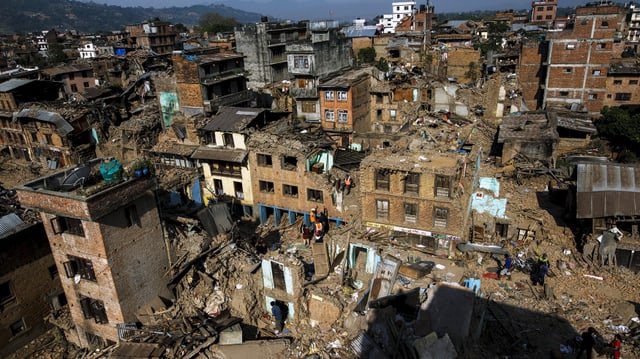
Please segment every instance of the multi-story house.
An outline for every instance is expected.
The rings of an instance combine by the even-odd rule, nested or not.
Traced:
[[[77,49],[79,53],[80,59],[91,59],[97,57],[97,49],[93,42],[87,41],[85,41],[80,48]]]
[[[335,145],[321,130],[309,127],[303,132],[294,129],[282,120],[266,127],[262,131],[252,133],[246,142],[249,152],[248,161],[251,171],[253,198],[261,223],[266,223],[272,216],[274,225],[293,224],[300,217],[304,217],[304,222],[309,224],[309,213],[312,208],[316,208],[318,212],[327,210],[329,219],[339,225],[344,221],[342,194],[337,191],[336,185],[327,181],[327,174],[333,166]]]
[[[163,114],[167,111],[181,110],[185,115],[193,115],[199,113],[215,113],[220,106],[247,106],[252,99],[251,93],[248,89],[244,64],[244,56],[236,53],[220,53],[217,48],[210,49],[197,49],[174,52],[172,56],[174,67],[177,93],[160,91],[159,96]]]
[[[96,159],[84,165],[62,171],[30,181],[16,188],[20,202],[25,207],[39,211],[45,228],[68,303],[73,327],[67,329],[66,338],[82,348],[99,348],[118,341],[118,323],[138,323],[138,314],[157,306],[158,298],[171,299],[172,295],[167,288],[164,273],[170,268],[154,192],[156,179],[149,177],[118,178],[117,160]]]
[[[603,106],[623,106],[636,105],[640,103],[640,88],[639,84],[640,78],[640,71],[634,58],[629,59],[621,59],[611,63],[606,83],[606,94],[603,102]]]
[[[250,217],[254,215],[253,208],[254,202],[252,182],[252,169],[248,159],[248,150],[245,142],[250,129],[255,129],[265,125],[270,115],[267,110],[257,108],[223,107],[199,132],[201,146],[197,148],[191,156],[192,159],[199,161],[204,176],[203,193],[205,206],[211,198],[222,200],[228,200],[239,205],[243,214]]]
[[[380,20],[378,25],[383,28],[382,33],[395,33],[396,27],[405,17],[409,17],[413,15],[416,4],[416,1],[408,1],[404,2],[392,2],[392,14],[384,14]]]
[[[262,22],[235,30],[236,51],[244,55],[248,72],[248,87],[253,88],[264,88],[267,84],[276,83],[290,79],[287,64],[286,44],[306,39],[308,32],[308,20],[292,24],[269,22],[267,18],[263,17]]]
[[[5,357],[43,333],[48,328],[44,319],[52,310],[56,311],[61,310],[66,303],[66,299],[62,290],[58,273],[49,245],[43,223],[27,224],[15,213],[0,217],[0,356]]]
[[[56,109],[51,106],[45,109],[34,105],[23,108],[15,113],[13,124],[8,123],[3,121],[3,129],[8,129],[14,134],[3,139],[16,157],[40,164],[45,167],[53,169],[80,163],[95,158],[95,144],[90,123],[93,115],[91,108],[80,108],[74,107],[67,109],[60,107]],[[16,130],[20,131],[21,135],[17,138]]]
[[[322,115],[322,127],[342,148],[349,148],[353,140],[353,132],[367,132],[370,128],[370,99],[371,79],[370,70],[365,69],[347,72],[319,85],[320,105],[320,111]]]
[[[532,0],[531,22],[535,23],[544,24],[551,24],[555,21],[556,17],[557,10],[558,4],[558,0]]]
[[[89,88],[93,88],[97,87],[91,64],[82,63],[77,64],[60,66],[43,69],[42,72],[44,78],[53,81],[58,81],[64,83],[64,89],[66,94],[71,97],[75,94],[82,94]]]
[[[170,23],[157,20],[147,21],[140,24],[128,25],[124,26],[127,33],[126,43],[131,47],[135,49],[147,49],[161,55],[166,54],[170,54],[175,48],[175,42],[177,34]]]
[[[605,97],[607,77],[610,63],[613,58],[619,58],[624,48],[621,34],[625,24],[626,10],[621,6],[607,2],[602,4],[598,3],[591,3],[577,8],[574,25],[572,29],[559,32],[551,32],[547,34],[549,46],[545,84],[544,107],[555,104],[580,109],[584,109],[595,117],[599,114]]]
[[[627,46],[632,47],[634,51],[637,55],[639,49],[638,46],[640,43],[640,6],[632,3],[629,6],[629,17],[627,34],[626,39]]]
[[[61,95],[62,86],[57,82],[29,79],[22,79],[14,78],[0,83],[0,112],[13,112],[20,106],[29,102],[48,101],[53,101],[59,98]]]
[[[43,30],[40,35],[36,36],[36,43],[38,51],[41,55],[46,57],[50,44],[57,43],[58,41],[58,32],[54,29],[49,30]]]
[[[468,200],[460,189],[464,163],[464,155],[431,153],[427,155],[407,151],[402,153],[391,149],[376,150],[361,162],[360,173],[360,193],[362,197],[362,219],[368,228],[380,231],[388,231],[396,240],[435,254],[449,254],[455,247],[455,242],[466,236],[464,221]]]
[[[319,101],[318,87],[323,79],[330,75],[347,69],[352,65],[351,40],[339,34],[339,23],[335,21],[317,21],[308,24],[311,38],[286,45],[288,71],[293,77],[290,89],[290,94],[296,101],[296,107],[295,112],[297,117],[307,122],[318,122],[322,121],[321,105]]]

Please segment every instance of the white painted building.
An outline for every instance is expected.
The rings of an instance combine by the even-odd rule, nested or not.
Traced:
[[[82,47],[78,48],[79,54],[81,59],[85,59],[96,58],[97,56],[97,49],[95,45],[91,42],[85,42]]]
[[[416,1],[407,1],[403,2],[392,2],[392,14],[384,14],[380,20],[378,24],[384,27],[383,33],[395,33],[395,28],[401,21],[404,17],[409,16],[413,14],[416,7]]]

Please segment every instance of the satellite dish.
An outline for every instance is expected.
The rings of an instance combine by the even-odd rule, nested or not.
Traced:
[[[91,170],[90,166],[82,166],[84,167],[79,167],[73,170],[70,174],[65,177],[61,184],[61,191],[70,191],[84,184],[85,181]]]

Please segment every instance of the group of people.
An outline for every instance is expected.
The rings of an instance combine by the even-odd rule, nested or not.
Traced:
[[[533,268],[530,276],[533,284],[535,286],[539,284],[544,287],[545,278],[549,271],[549,261],[548,257],[546,253],[539,257],[536,263]]]
[[[597,333],[594,327],[589,327],[586,331],[581,334],[580,348],[577,354],[576,359],[581,359],[584,352],[588,359],[592,359],[593,349],[596,342],[595,337]],[[622,338],[619,334],[615,334],[614,338],[609,344],[608,349],[608,353],[611,353],[610,358],[619,359],[621,351]]]
[[[327,211],[325,207],[324,211],[318,212],[316,208],[312,208],[309,214],[310,226],[306,226],[303,222],[301,229],[305,245],[309,245],[312,235],[316,243],[319,243],[323,241],[324,235],[328,232],[329,226],[329,221]]]

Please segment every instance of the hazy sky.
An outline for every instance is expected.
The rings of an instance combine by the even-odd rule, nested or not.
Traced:
[[[170,0],[92,0],[93,2],[113,5],[126,6],[161,7],[184,6],[215,3],[246,11],[254,12],[276,18],[293,20],[306,19],[312,20],[333,18],[337,19],[354,18],[358,17],[368,19],[387,13],[391,13],[391,4],[394,0],[244,0],[184,0],[180,1]],[[431,4],[435,6],[436,13],[449,12],[463,12],[477,10],[518,9],[528,9],[531,5],[531,0],[431,0]],[[559,6],[572,6],[585,4],[588,0],[559,0]],[[417,1],[417,4],[426,4],[426,0]]]

